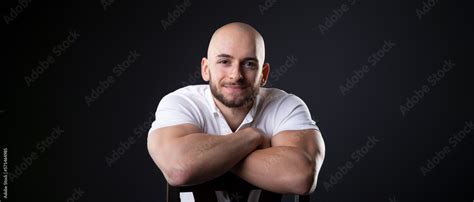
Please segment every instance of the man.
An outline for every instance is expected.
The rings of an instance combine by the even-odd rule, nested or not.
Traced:
[[[325,150],[323,139],[304,102],[296,96],[274,88],[263,88],[269,76],[270,68],[269,63],[264,63],[265,55],[264,39],[253,27],[243,23],[230,23],[216,30],[210,41],[207,54],[201,61],[201,77],[210,85],[194,85],[181,88],[163,97],[158,106],[156,113],[156,119],[153,123],[148,135],[148,149],[151,156],[162,172],[170,185],[177,186],[195,185],[209,181],[226,173],[231,172],[254,186],[272,192],[286,194],[311,194],[316,187],[317,177],[324,158]]]

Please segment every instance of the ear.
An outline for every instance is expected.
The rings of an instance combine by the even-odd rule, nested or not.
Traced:
[[[269,77],[270,67],[269,63],[264,63],[262,70],[262,71],[261,84],[260,86],[264,86],[267,82]]]
[[[208,59],[205,57],[203,57],[201,61],[201,74],[204,81],[209,81],[209,72]]]

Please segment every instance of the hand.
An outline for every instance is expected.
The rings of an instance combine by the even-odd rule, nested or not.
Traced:
[[[271,147],[271,138],[266,135],[263,131],[257,128],[251,127],[247,127],[236,132],[242,135],[247,135],[252,137],[258,144],[256,148],[256,150],[261,149],[263,149]],[[229,171],[235,174],[239,173],[241,169],[242,163],[243,161],[238,162],[235,166]]]
[[[243,133],[256,136],[257,142],[258,140],[258,145],[256,149],[264,149],[270,147],[271,147],[271,139],[261,130],[257,128],[252,127],[249,127],[238,131]]]
[[[271,139],[265,135],[261,136],[262,138],[262,143],[256,148],[259,149],[265,149],[271,147]]]

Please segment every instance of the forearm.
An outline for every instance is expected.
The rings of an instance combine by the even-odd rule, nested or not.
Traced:
[[[298,148],[289,146],[277,146],[261,150],[257,150],[253,152],[235,166],[232,171],[243,179],[252,184],[263,189],[277,193],[294,194],[303,194],[309,190],[308,185],[312,184],[314,180],[316,163],[314,159],[312,159],[302,150]]]
[[[189,185],[198,184],[212,179],[219,176],[228,171],[234,166],[243,158],[255,149],[259,145],[258,136],[239,134],[235,133],[223,136],[215,135],[211,135],[203,133],[194,133],[176,139],[169,144],[163,147],[163,151],[168,151],[163,155],[170,164],[169,172],[163,172],[172,175],[177,175],[181,178],[180,182],[175,182],[175,184],[182,185]],[[178,179],[176,177],[170,176],[174,179]]]

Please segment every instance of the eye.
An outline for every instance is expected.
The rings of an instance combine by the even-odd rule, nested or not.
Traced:
[[[225,59],[223,60],[218,60],[218,62],[216,63],[221,64],[225,64],[223,65],[228,64],[231,62],[229,60]]]
[[[257,65],[255,62],[251,61],[247,61],[244,63],[244,67],[252,69],[254,69],[258,66]]]

